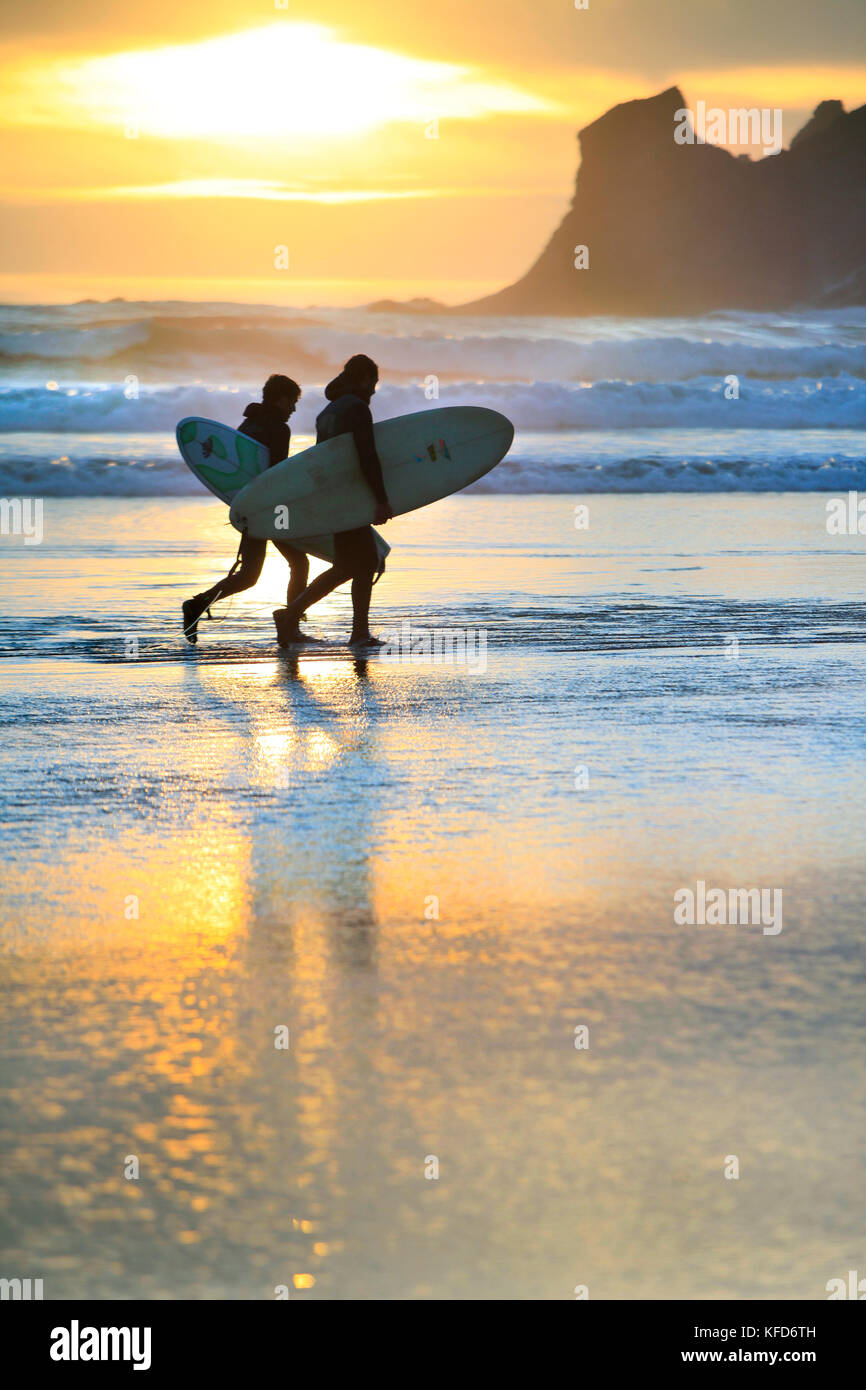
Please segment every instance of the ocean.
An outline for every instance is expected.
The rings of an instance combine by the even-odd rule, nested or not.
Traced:
[[[438,405],[487,404],[509,415],[518,433],[508,460],[476,486],[476,491],[530,493],[805,491],[862,488],[866,483],[866,308],[780,315],[717,312],[698,319],[497,319],[220,304],[116,303],[0,307],[0,492],[45,496],[194,496],[199,486],[178,459],[172,431],[178,419],[193,413],[235,424],[270,372],[284,371],[305,388],[293,425],[296,448],[312,442],[315,417],[323,404],[321,387],[353,352],[364,351],[381,365],[374,413],[380,419]]]
[[[44,1280],[46,1298],[303,1299],[666,1299],[826,1299],[828,1282],[862,1266],[864,1231],[862,929],[866,849],[859,757],[866,714],[865,534],[828,530],[827,502],[864,482],[863,310],[786,320],[720,314],[699,323],[473,322],[216,307],[116,305],[4,310],[3,491],[43,499],[42,542],[9,533],[0,539],[0,816],[4,829],[0,1015],[4,1271]],[[425,406],[419,379],[438,376],[441,402],[495,403],[518,420],[515,454],[480,487],[386,524],[390,565],[373,595],[372,630],[414,635],[396,660],[355,658],[347,647],[349,596],[340,589],[308,615],[317,644],[296,654],[275,649],[270,611],[284,597],[286,564],[271,551],[258,587],[217,608],[193,649],[181,638],[180,602],[226,571],[237,541],[222,504],[199,489],[174,454],[171,426],[190,410],[232,420],[269,370],[287,370],[305,385],[295,442],[310,431],[325,377],[357,348],[381,361],[377,416]],[[679,901],[758,892],[759,917],[682,920]],[[739,377],[739,400],[723,398],[728,375]],[[441,660],[423,634],[449,638]]]

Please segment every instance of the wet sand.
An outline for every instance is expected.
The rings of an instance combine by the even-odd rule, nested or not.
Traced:
[[[591,498],[589,531],[574,530],[575,497],[459,497],[388,526],[393,562],[375,595],[374,629],[411,625],[484,633],[484,664],[355,661],[347,649],[348,596],[335,594],[308,623],[324,644],[296,658],[274,651],[269,614],[281,596],[286,566],[274,555],[256,592],[188,649],[177,636],[179,602],[229,567],[235,539],[211,501],[48,501],[41,547],[5,538],[0,554],[2,720],[4,1260],[6,1274],[44,1278],[46,1298],[271,1298],[281,1284],[296,1298],[569,1298],[584,1284],[592,1298],[826,1298],[825,1283],[862,1263],[862,993],[864,622],[862,537],[828,537],[823,495]],[[783,891],[784,927],[675,924],[674,893],[695,883]]]

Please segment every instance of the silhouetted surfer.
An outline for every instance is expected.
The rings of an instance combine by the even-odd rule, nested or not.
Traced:
[[[317,444],[350,432],[355,442],[362,471],[376,501],[374,522],[381,525],[393,515],[384,484],[381,465],[375,446],[372,415],[369,404],[378,383],[378,367],[369,357],[359,354],[349,359],[343,370],[324,390],[329,404],[317,417]],[[369,606],[374,576],[381,571],[374,533],[370,525],[335,534],[335,564],[316,579],[285,608],[274,612],[278,641],[282,647],[302,639],[295,635],[301,614],[351,577],[352,583],[353,624],[350,645],[381,645],[369,632]]]
[[[244,420],[238,429],[269,449],[271,467],[288,457],[291,434],[287,421],[294,412],[302,389],[288,376],[274,374],[264,385],[261,403],[252,402],[244,409]],[[197,622],[210,606],[219,600],[252,587],[258,582],[265,560],[267,541],[243,535],[235,563],[228,575],[208,590],[182,604],[184,633],[191,644],[197,643]],[[309,560],[307,554],[286,543],[274,541],[275,548],[289,561],[290,571],[287,598],[288,605],[306,588],[309,574]],[[290,631],[290,640],[296,642],[306,640],[299,626],[302,607]]]

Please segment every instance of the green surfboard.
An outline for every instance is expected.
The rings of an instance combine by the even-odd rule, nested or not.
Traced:
[[[201,417],[185,417],[176,426],[176,440],[183,460],[198,479],[208,490],[229,506],[240,491],[268,469],[270,462],[268,449],[250,437],[224,424]],[[291,543],[296,548],[331,562],[334,558],[333,535],[292,538]],[[380,558],[385,559],[391,548],[380,535],[374,532]]]

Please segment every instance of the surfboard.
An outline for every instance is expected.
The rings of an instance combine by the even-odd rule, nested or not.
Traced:
[[[416,509],[457,492],[491,470],[506,455],[514,436],[513,424],[499,412],[483,407],[444,407],[397,417],[375,424],[374,434],[388,496],[395,516]],[[363,475],[351,435],[343,435],[302,451],[250,481],[235,496],[230,511],[231,524],[255,537],[290,540],[297,536],[344,531],[372,523],[376,501]]]
[[[176,439],[181,456],[196,478],[212,493],[229,506],[240,491],[269,469],[269,450],[254,439],[222,423],[201,417],[185,417],[176,426]],[[291,539],[297,548],[326,560],[333,561],[335,553],[332,533]],[[377,551],[383,560],[390,552],[390,545],[376,532]],[[274,539],[289,540],[287,534],[281,531]]]

